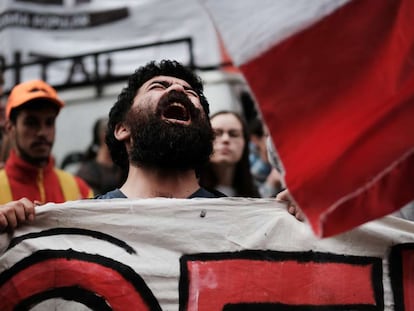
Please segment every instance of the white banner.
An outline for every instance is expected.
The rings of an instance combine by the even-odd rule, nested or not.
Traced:
[[[41,60],[69,57],[118,49],[102,55],[98,59],[100,75],[104,76],[109,69],[113,75],[130,74],[134,69],[150,60],[159,60],[163,58],[175,59],[186,64],[192,61],[199,66],[217,66],[220,62],[221,56],[215,30],[207,13],[198,1],[175,0],[171,1],[155,0],[133,0],[125,1],[99,0],[65,1],[12,0],[0,3],[0,60],[8,65],[16,62],[16,52],[20,55],[20,62],[26,63]],[[47,64],[48,81],[52,84],[64,84],[68,78],[69,72],[77,66],[82,79],[84,71],[91,75],[95,74],[95,59],[91,57],[83,57],[77,65],[70,61]],[[21,80],[40,77],[44,68],[40,66],[31,66],[23,69]],[[10,83],[14,80],[10,73],[6,72],[6,83]],[[149,45],[148,47],[136,49],[141,45]],[[192,42],[182,41],[189,38]]]
[[[352,231],[331,238],[319,239],[314,236],[308,224],[299,222],[273,200],[223,198],[219,199],[201,199],[89,200],[39,206],[36,221],[19,229],[13,234],[0,234],[0,310],[216,310],[413,310],[414,268],[414,223],[393,217],[387,217],[364,225]]]

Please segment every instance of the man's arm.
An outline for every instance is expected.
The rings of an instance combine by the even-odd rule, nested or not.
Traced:
[[[35,216],[35,208],[36,204],[26,198],[23,198],[17,201],[12,201],[3,205],[0,205],[0,232],[12,230],[24,223],[28,221],[33,221]]]

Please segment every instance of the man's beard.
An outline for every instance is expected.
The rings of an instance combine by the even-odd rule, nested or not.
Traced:
[[[31,154],[24,149],[20,144],[18,138],[16,141],[16,150],[17,148],[19,154],[22,159],[31,164],[38,167],[43,167],[49,162],[50,156],[50,152],[47,153],[47,154],[35,156],[36,155]],[[53,146],[53,143],[48,142],[45,140],[43,140],[42,143],[47,144],[51,147]],[[35,147],[35,145],[40,142],[35,142],[29,147]]]
[[[140,110],[131,110],[127,120],[127,124],[131,130],[132,144],[129,157],[132,164],[142,167],[159,170],[177,171],[198,170],[207,163],[212,152],[214,135],[210,124],[207,119],[202,117],[201,112],[193,106],[192,102],[184,104],[191,117],[191,123],[187,125],[179,124],[171,122],[162,119],[163,110],[168,104],[168,102],[177,102],[177,97],[172,96],[170,99],[161,100],[156,114]],[[182,103],[183,99],[178,102]]]

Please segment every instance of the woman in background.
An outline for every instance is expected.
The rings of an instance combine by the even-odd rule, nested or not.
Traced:
[[[231,111],[221,111],[212,115],[210,119],[212,127],[215,133],[214,150],[209,163],[200,173],[200,184],[207,189],[212,190],[216,190],[228,196],[243,197],[260,197],[259,193],[256,187],[250,170],[249,155],[249,136],[246,123],[240,115]]]

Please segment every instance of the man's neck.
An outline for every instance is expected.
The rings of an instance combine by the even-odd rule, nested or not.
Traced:
[[[124,184],[120,189],[128,198],[150,198],[157,197],[180,198],[187,198],[197,190],[200,188],[194,170],[184,171],[170,171],[150,170],[139,167],[131,166],[129,170],[128,178]]]
[[[31,165],[40,169],[43,169],[50,163],[48,162],[52,160],[49,158],[34,158],[22,152],[20,152],[17,150],[15,150],[16,155],[25,162]]]

